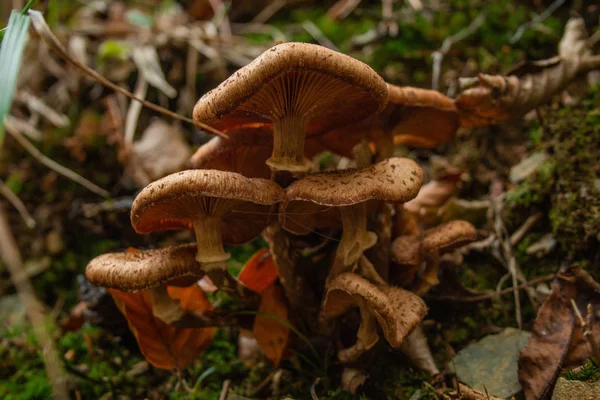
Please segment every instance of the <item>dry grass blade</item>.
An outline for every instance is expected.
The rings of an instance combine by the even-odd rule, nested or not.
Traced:
[[[67,376],[62,367],[49,327],[49,321],[46,317],[42,305],[37,298],[32,285],[23,267],[22,259],[12,232],[5,215],[4,210],[0,206],[0,256],[4,261],[21,301],[24,305],[28,317],[33,327],[35,335],[40,347],[42,356],[54,399],[65,400],[70,398],[67,386]]]
[[[28,228],[32,229],[36,226],[36,222],[28,211],[26,207],[19,197],[7,186],[2,182],[0,182],[0,194],[6,198],[13,206],[19,213],[22,218],[26,224]]]
[[[25,138],[21,132],[7,125],[5,130],[36,159],[47,167],[64,176],[78,183],[87,189],[103,197],[110,197],[110,193],[84,178],[80,175],[50,159],[43,154]]]
[[[81,70],[105,86],[132,99],[141,103],[145,106],[155,111],[179,120],[194,124],[192,119],[182,116],[169,110],[147,101],[136,97],[135,95],[111,82],[95,71],[76,60],[71,57],[68,52],[52,32],[48,26],[43,16],[40,12],[34,10],[30,10],[29,15],[36,30],[47,44],[60,54],[68,63]],[[195,125],[211,133],[228,139],[228,136],[218,130],[200,122]]]

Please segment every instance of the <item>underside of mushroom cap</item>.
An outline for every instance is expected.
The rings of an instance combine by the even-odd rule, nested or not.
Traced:
[[[140,251],[131,251],[103,254],[91,260],[87,265],[85,274],[87,278],[93,285],[117,289],[128,292],[133,292],[151,289],[170,282],[175,281],[180,285],[191,284],[202,278],[203,274],[195,259],[197,249],[195,244],[187,244],[159,249]]]
[[[195,217],[212,216],[222,218],[222,239],[225,244],[241,244],[253,239],[266,227],[272,218],[270,211],[271,206],[284,198],[284,190],[273,181],[257,178],[248,178],[236,173],[213,170],[187,170],[166,177],[150,184],[139,193],[132,206],[131,215],[132,226],[139,233],[148,233],[169,229],[193,229],[193,221]]]
[[[236,172],[248,177],[270,179],[271,171],[266,162],[273,152],[273,128],[271,123],[247,123],[226,131],[229,139],[216,136],[200,147],[190,159],[190,163],[194,169],[214,169],[224,171]],[[305,157],[311,157],[327,149],[315,139],[305,142],[304,153]]]
[[[303,43],[285,43],[276,45],[265,52],[252,62],[238,71],[216,88],[203,96],[197,103],[194,109],[194,121],[206,123],[219,129],[225,129],[240,120],[263,122],[271,121],[282,117],[286,112],[307,113],[313,115],[308,123],[307,135],[319,134],[340,126],[350,124],[384,108],[387,100],[387,88],[382,78],[367,65],[351,57],[318,45]]]
[[[384,285],[376,285],[354,273],[342,273],[331,281],[321,311],[320,318],[325,319],[333,318],[342,315],[351,308],[359,305],[361,301],[365,301],[367,306],[377,319],[387,340],[392,347],[399,347],[403,341],[420,322],[427,313],[427,307],[421,298],[414,294],[401,288]]]
[[[453,138],[460,124],[457,108],[452,100],[437,91],[410,87],[402,87],[388,84],[388,105],[386,111],[381,115],[385,117],[384,128],[390,131],[394,137],[394,144],[405,144],[409,146],[420,148],[433,148],[447,142]]]
[[[372,200],[380,200],[395,203],[402,203],[414,198],[417,194],[423,182],[423,171],[416,162],[406,158],[391,158],[371,166],[360,169],[328,172],[309,175],[291,184],[286,190],[286,198],[282,206],[282,210],[286,209],[287,204],[293,201],[307,201],[326,206],[348,206]]]
[[[423,247],[425,252],[430,253],[436,251],[443,252],[447,252],[476,240],[477,236],[477,232],[474,226],[469,222],[461,220],[455,220],[440,225],[426,231],[423,236]]]

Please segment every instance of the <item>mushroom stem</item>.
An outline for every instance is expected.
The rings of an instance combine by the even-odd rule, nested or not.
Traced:
[[[375,317],[369,309],[364,300],[361,300],[359,306],[361,321],[358,330],[356,343],[350,347],[338,351],[338,358],[341,362],[346,363],[352,362],[356,360],[365,352],[373,347],[378,342],[379,338],[377,331],[377,322]]]
[[[341,273],[357,262],[365,250],[373,246],[377,241],[377,236],[372,232],[367,231],[366,206],[365,202],[354,205],[342,207],[339,210],[342,222],[342,236],[336,252],[334,263],[328,278],[328,281],[334,278]]]
[[[307,126],[307,122],[303,119],[293,114],[274,121],[273,126],[273,138],[274,138],[272,155],[266,162],[273,171],[288,171],[300,175],[306,173],[311,167],[311,162],[304,157],[304,145]]]
[[[180,306],[179,301],[172,299],[168,294],[166,286],[162,285],[160,286],[149,290],[148,293],[152,306],[152,312],[155,317],[167,324],[172,324],[182,319],[186,312]]]
[[[197,246],[197,252],[196,259],[204,271],[208,273],[212,269],[218,268],[222,269],[227,267],[226,261],[230,258],[229,254],[225,252],[222,241],[221,232],[221,218],[213,216],[205,216],[196,219],[194,222],[194,229],[196,234]]]
[[[236,298],[242,298],[255,300],[257,298],[256,294],[249,289],[229,273],[227,265],[230,254],[225,252],[222,241],[221,230],[221,218],[213,216],[206,216],[195,219],[194,226],[198,248],[196,258],[201,268],[211,280],[219,290],[223,291]]]

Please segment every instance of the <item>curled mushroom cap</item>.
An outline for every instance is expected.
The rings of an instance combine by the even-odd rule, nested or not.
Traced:
[[[320,319],[327,319],[337,317],[343,314],[353,307],[359,307],[361,311],[361,321],[365,321],[364,313],[368,313],[376,318],[386,339],[392,347],[396,348],[400,346],[402,342],[422,320],[427,312],[427,307],[421,298],[410,292],[400,288],[386,285],[376,285],[354,273],[342,273],[331,281],[321,310]]]
[[[203,96],[194,107],[194,121],[208,124],[219,129],[225,129],[242,121],[269,122],[273,124],[274,146],[272,155],[267,163],[275,171],[306,172],[311,164],[304,158],[303,149],[306,135],[318,135],[339,127],[353,123],[383,109],[387,100],[387,88],[381,77],[365,64],[350,57],[318,45],[299,43],[287,43],[274,46],[249,64],[238,71],[216,88]]]
[[[221,229],[223,241],[229,244],[241,244],[255,238],[269,222],[269,208],[283,199],[284,193],[281,187],[272,181],[256,178],[248,178],[236,173],[213,170],[186,170],[166,177],[150,184],[139,193],[132,206],[131,215],[132,226],[139,233],[148,233],[169,229],[193,229],[194,220],[199,217],[218,217],[222,220]]]
[[[196,258],[196,244],[188,244],[159,249],[140,251],[131,251],[103,254],[91,260],[86,267],[85,275],[93,285],[117,289],[128,292],[140,291],[155,288],[167,283],[178,286],[188,286],[199,280],[203,274],[197,267]]]

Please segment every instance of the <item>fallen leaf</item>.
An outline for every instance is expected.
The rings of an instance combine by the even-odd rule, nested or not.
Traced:
[[[518,369],[517,361],[519,354],[519,350],[525,346],[531,333],[512,328],[507,328],[498,334],[489,335],[459,351],[453,362],[458,379],[467,384],[472,388],[480,391],[484,391],[502,398],[507,398],[521,391],[521,386],[519,382],[517,373]]]
[[[271,314],[269,315],[257,315],[253,327],[253,333],[257,341],[269,359],[277,366],[282,358],[288,342],[290,329],[277,319],[288,321],[288,313],[285,295],[282,288],[274,284],[272,284],[261,293],[261,301],[258,312],[262,314]],[[275,318],[271,315],[273,315],[279,318]]]
[[[589,346],[582,336],[581,329],[574,315],[571,300],[575,302],[585,317],[586,304],[592,304],[597,313],[600,306],[600,285],[592,279],[588,273],[574,265],[564,273],[558,275],[552,285],[552,292],[538,310],[531,337],[526,347],[521,351],[519,361],[519,378],[527,400],[542,399],[548,398],[562,368],[583,363],[591,354]],[[593,329],[595,340],[600,342],[600,323],[596,317]]]
[[[549,59],[526,63],[505,76],[480,74],[475,80],[477,86],[467,89],[456,98],[456,105],[459,111],[461,126],[466,127],[483,126],[523,115],[529,111],[548,102],[579,75],[600,67],[600,57],[591,55],[589,47],[586,45],[587,35],[583,18],[573,18],[567,25],[559,51],[559,56]]]
[[[277,268],[274,262],[272,254],[266,249],[260,249],[247,261],[239,275],[238,279],[250,289],[258,293],[264,292],[276,280],[278,275]]]
[[[215,328],[204,328],[200,329],[190,328],[183,329],[168,325],[157,318],[153,316],[151,303],[147,291],[135,293],[127,293],[114,289],[108,289],[119,309],[127,319],[131,331],[137,340],[140,350],[148,362],[157,368],[166,369],[184,369],[211,344],[215,332]],[[196,284],[186,288],[167,287],[168,293],[175,299],[180,299],[182,307],[187,310],[201,311],[212,310],[212,307],[201,290]]]

